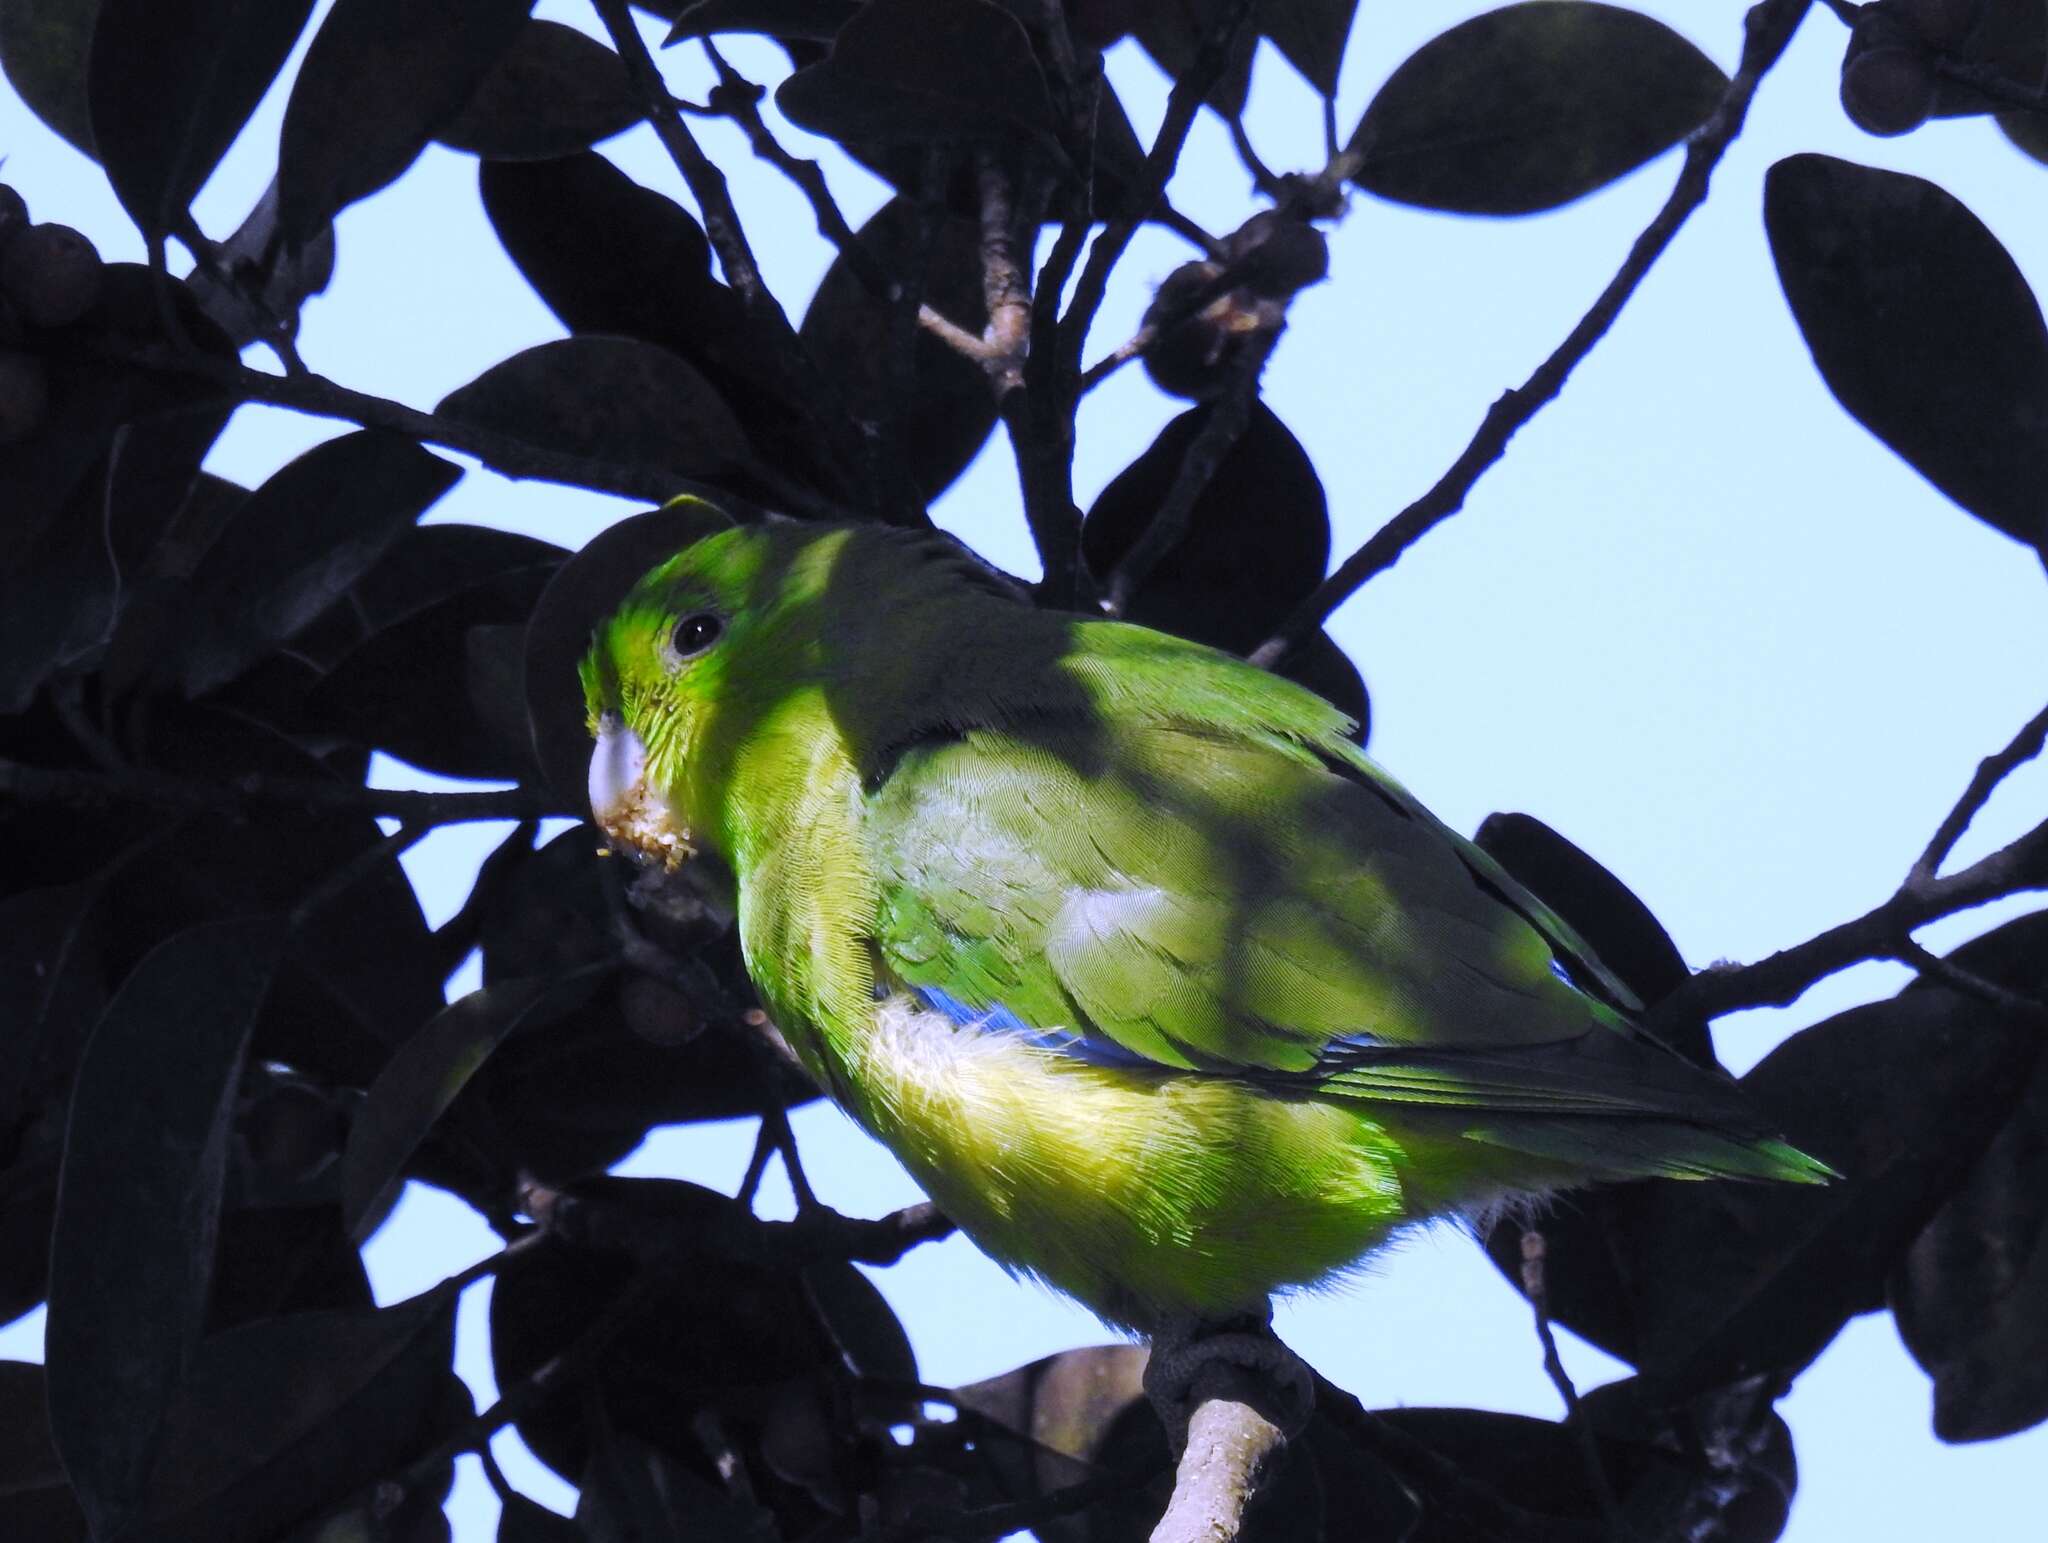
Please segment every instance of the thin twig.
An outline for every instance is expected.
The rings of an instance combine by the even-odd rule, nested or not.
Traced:
[[[1715,1017],[1738,1009],[1789,1004],[1819,979],[1863,960],[1895,957],[1911,930],[1941,917],[2025,890],[2048,889],[2048,820],[1961,872],[1923,881],[1909,881],[1890,898],[1863,915],[1749,965],[1716,965],[1695,975],[1657,1003],[1649,1016],[1650,1025]]]
[[[1957,964],[1953,960],[1936,955],[1908,936],[1897,945],[1895,957],[1924,976],[1965,995],[1971,996],[2038,1023],[2048,1023],[2048,1004],[2003,986]]]
[[[1908,875],[1908,884],[1923,884],[1934,879],[1940,868],[2000,783],[2021,765],[2037,756],[2048,742],[2048,706],[2044,708],[2021,729],[2007,746],[1981,761],[1965,791],[1938,828]]]
[[[1228,0],[1219,8],[1190,65],[1173,84],[1159,131],[1148,154],[1131,206],[1138,217],[1110,222],[1092,245],[1072,302],[1061,324],[1060,348],[1064,367],[1077,373],[1086,338],[1106,294],[1110,275],[1137,228],[1161,199],[1201,104],[1227,67],[1231,51],[1257,0]]]
[[[1264,196],[1278,198],[1283,190],[1281,180],[1259,156],[1244,124],[1241,114],[1230,114],[1227,119],[1233,143],[1240,160],[1251,177],[1256,190]]]
[[[1989,100],[2009,108],[2037,112],[2048,110],[2048,90],[2013,80],[1995,65],[1938,52],[1930,55],[1936,76],[1967,86]]]
[[[564,813],[545,794],[523,787],[495,791],[444,793],[370,787],[366,785],[250,774],[217,782],[138,770],[118,773],[36,767],[0,758],[0,793],[23,802],[91,809],[132,803],[179,814],[240,816],[259,809],[278,809],[303,813],[393,817],[410,826],[432,826],[483,820],[539,818]]]
[[[125,362],[159,372],[211,381],[241,401],[262,403],[395,432],[472,457],[507,478],[544,480],[659,504],[685,488],[681,479],[657,467],[615,464],[551,450],[496,431],[460,423],[345,387],[317,374],[278,377],[202,353],[154,345],[128,349],[118,356]]]
[[[1489,409],[1468,445],[1433,487],[1386,524],[1337,568],[1250,657],[1269,669],[1321,628],[1328,616],[1370,578],[1392,566],[1419,539],[1459,509],[1480,477],[1503,456],[1512,437],[1560,392],[1573,370],[1608,330],[1665,249],[1706,196],[1713,171],[1740,131],[1758,84],[1783,53],[1811,0],[1762,0],[1747,13],[1742,61],[1714,111],[1688,143],[1683,166],[1665,204],[1636,240],[1620,269],[1567,337],[1521,386],[1505,392]]]
[[[1566,1424],[1580,1450],[1581,1460],[1609,1537],[1617,1540],[1626,1536],[1622,1512],[1590,1425],[1586,1421],[1580,1396],[1561,1359],[1550,1312],[1547,1285],[1547,1252],[1545,1236],[1539,1229],[1524,1227],[1520,1237],[1521,1285],[1533,1311],[1536,1330],[1542,1348],[1544,1368],[1564,1404]]]
[[[651,1302],[660,1279],[645,1271],[630,1281],[562,1351],[501,1395],[495,1403],[460,1424],[429,1452],[413,1462],[391,1483],[401,1501],[406,1494],[437,1482],[441,1468],[459,1455],[481,1449],[497,1431],[542,1407],[561,1389],[591,1372],[597,1359],[631,1320]]]
[[[788,319],[766,286],[719,167],[702,151],[683,120],[631,16],[627,0],[592,0],[593,7],[606,27],[646,115],[700,208],[707,237],[717,254],[729,285],[738,293],[749,311],[778,323],[778,332],[789,333]]]
[[[838,251],[863,287],[878,297],[887,298],[893,287],[890,277],[862,244],[837,204],[823,170],[817,162],[799,157],[778,142],[758,108],[764,89],[741,74],[727,61],[708,34],[698,40],[721,79],[711,96],[711,108],[734,121],[745,134],[756,157],[776,167],[807,197],[818,230]]]
[[[1166,497],[1109,577],[1101,609],[1110,616],[1120,616],[1159,562],[1183,542],[1195,505],[1246,430],[1257,395],[1260,376],[1279,336],[1277,327],[1249,338],[1233,368],[1225,393],[1210,406],[1206,419],[1187,447]]]

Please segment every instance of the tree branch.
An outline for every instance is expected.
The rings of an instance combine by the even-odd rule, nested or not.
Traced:
[[[1939,869],[2004,777],[2039,754],[2048,740],[2048,706],[2044,708],[2023,727],[2006,747],[1981,761],[1963,795],[1937,829],[1926,848],[1909,873],[1908,882],[1922,884],[1934,880]]]
[[[698,40],[721,78],[710,99],[711,110],[735,122],[745,134],[756,157],[776,167],[804,194],[812,209],[816,227],[846,261],[862,287],[879,298],[889,298],[896,284],[860,241],[837,204],[823,170],[817,162],[799,157],[777,141],[758,108],[765,89],[734,70],[708,34]]]
[[[1893,896],[1863,915],[1750,965],[1713,966],[1696,974],[1655,1005],[1648,1018],[1650,1028],[1696,1016],[1714,1017],[1744,1008],[1787,1005],[1823,977],[1863,960],[1898,957],[1913,929],[1944,916],[2022,891],[2048,888],[2048,820],[2005,847],[1954,875],[1918,881],[1910,878]]]
[[[729,282],[750,311],[771,319],[783,335],[791,331],[786,315],[766,287],[736,211],[724,175],[699,146],[683,120],[631,16],[627,0],[592,0],[593,7],[607,29],[646,115],[703,213],[705,230]]]
[[[1091,247],[1072,302],[1061,324],[1060,363],[1063,370],[1077,375],[1086,338],[1105,296],[1110,275],[1140,223],[1161,200],[1199,108],[1227,66],[1231,51],[1257,0],[1228,0],[1220,7],[1189,68],[1173,84],[1158,134],[1148,154],[1133,206],[1139,217],[1109,222]]]
[[[1459,510],[1479,477],[1503,456],[1512,437],[1558,394],[1573,370],[1607,331],[1665,249],[1706,196],[1713,171],[1740,130],[1761,79],[1781,57],[1811,0],[1762,0],[1747,13],[1742,58],[1737,71],[1712,114],[1688,142],[1683,167],[1665,204],[1636,240],[1621,268],[1567,337],[1521,386],[1504,393],[1489,409],[1469,444],[1434,486],[1385,525],[1338,567],[1249,658],[1268,669],[1320,629],[1330,614],[1369,579],[1388,568],[1435,526]]]
[[[259,808],[305,813],[393,817],[410,826],[504,819],[525,820],[566,813],[544,794],[524,787],[480,792],[444,793],[375,788],[362,785],[251,774],[219,782],[141,771],[110,772],[35,767],[0,758],[0,794],[23,802],[85,808],[134,803],[176,814],[241,816]]]
[[[1151,1543],[1228,1543],[1240,1534],[1246,1510],[1284,1451],[1287,1434],[1249,1401],[1253,1395],[1248,1374],[1241,1368],[1214,1363],[1204,1370],[1193,1387],[1194,1411],[1189,1418],[1186,1443],[1179,1458],[1173,1490],[1166,1511],[1151,1534]]]
[[[281,378],[202,353],[154,345],[128,349],[113,357],[149,370],[209,380],[243,401],[258,402],[399,433],[476,459],[492,470],[511,478],[544,480],[658,504],[684,489],[683,480],[658,468],[616,464],[558,452],[491,430],[467,425],[351,389],[311,372]]]
[[[551,1235],[574,1247],[598,1247],[622,1253],[651,1268],[718,1260],[762,1264],[800,1264],[830,1260],[889,1266],[918,1245],[948,1236],[955,1228],[930,1202],[921,1202],[877,1219],[851,1218],[813,1200],[795,1222],[768,1222],[737,1212],[726,1222],[712,1222],[683,1234],[665,1217],[609,1202],[602,1195],[527,1181],[521,1191],[521,1208]]]

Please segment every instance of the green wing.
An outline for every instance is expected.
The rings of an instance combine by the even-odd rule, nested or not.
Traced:
[[[1343,721],[1314,696],[1212,652],[1144,633],[1140,669],[1118,657],[1093,708],[1051,709],[920,741],[905,750],[871,797],[867,821],[883,889],[878,941],[885,970],[906,985],[935,990],[974,1011],[1165,1067],[1220,1073],[1344,1096],[1536,1113],[1655,1115],[1754,1129],[1754,1114],[1736,1091],[1644,1037],[1616,1011],[1561,977],[1561,956],[1576,978],[1625,997],[1577,939],[1478,852],[1446,829],[1332,731]]]

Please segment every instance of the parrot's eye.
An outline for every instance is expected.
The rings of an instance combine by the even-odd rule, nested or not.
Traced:
[[[714,644],[723,632],[724,624],[720,617],[711,612],[699,612],[684,617],[677,622],[670,636],[670,649],[677,660],[687,660],[702,654]]]

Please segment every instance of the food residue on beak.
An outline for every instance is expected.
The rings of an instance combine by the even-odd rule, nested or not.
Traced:
[[[615,713],[603,715],[589,768],[588,789],[592,815],[614,846],[646,864],[657,863],[671,873],[696,852],[688,832],[675,821],[666,803],[646,780],[647,755],[644,743]]]

